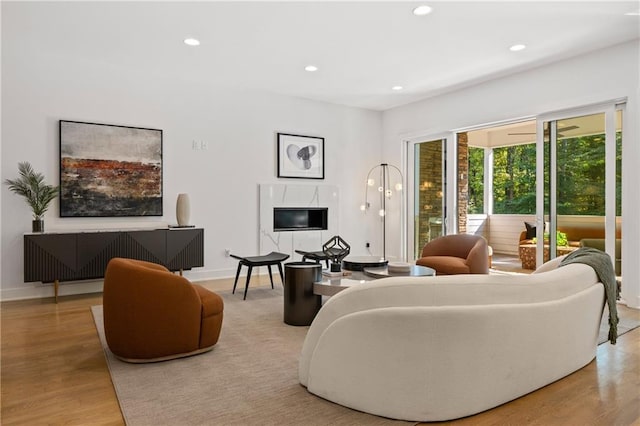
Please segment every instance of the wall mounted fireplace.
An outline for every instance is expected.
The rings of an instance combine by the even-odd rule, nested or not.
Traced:
[[[274,207],[273,213],[273,229],[275,232],[288,231],[299,231],[328,230],[328,208],[317,207],[311,208],[278,207]]]

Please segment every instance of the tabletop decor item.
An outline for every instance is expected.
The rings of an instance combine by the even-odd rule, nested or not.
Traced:
[[[411,270],[413,265],[409,263],[405,262],[389,262],[387,266],[389,273],[409,273]]]
[[[176,217],[178,225],[183,227],[189,225],[190,213],[190,199],[188,193],[180,193],[177,198],[176,209]]]
[[[44,214],[48,209],[51,202],[58,194],[58,187],[46,184],[44,180],[44,175],[34,171],[29,162],[22,162],[18,164],[18,168],[20,175],[17,179],[6,179],[5,182],[11,191],[19,195],[22,195],[31,208],[33,213],[32,232],[44,232],[44,222],[43,218]]]
[[[323,251],[327,258],[331,260],[330,271],[333,272],[341,272],[341,265],[342,261],[350,252],[350,245],[344,240],[339,236],[334,236],[322,245]]]

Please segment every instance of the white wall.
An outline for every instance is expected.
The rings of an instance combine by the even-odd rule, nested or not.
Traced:
[[[509,76],[384,112],[383,117],[384,142],[383,151],[385,161],[401,163],[403,140],[420,136],[429,137],[462,128],[504,120],[534,116],[544,113],[587,105],[623,97],[628,98],[623,133],[623,255],[627,262],[623,261],[623,296],[629,305],[640,308],[640,263],[634,261],[640,257],[640,221],[634,213],[640,211],[640,200],[636,193],[636,186],[640,179],[640,169],[636,166],[640,159],[639,86],[639,44],[638,40]]]
[[[61,119],[155,128],[163,129],[164,216],[160,218],[59,218],[57,199],[45,217],[45,230],[136,227],[175,222],[175,205],[177,193],[190,193],[192,223],[205,229],[205,266],[186,273],[188,277],[196,280],[234,275],[237,262],[224,256],[224,248],[231,248],[235,254],[258,255],[258,183],[303,183],[298,179],[277,179],[276,174],[276,131],[325,137],[325,184],[339,186],[341,199],[339,216],[341,236],[354,247],[354,253],[365,254],[365,241],[369,241],[360,213],[365,178],[370,165],[381,162],[381,113],[271,94],[224,89],[189,81],[188,76],[181,77],[121,68],[105,63],[87,63],[82,58],[57,57],[20,44],[20,34],[2,32],[2,127],[1,180],[17,176],[17,162],[28,161],[52,183],[59,183],[59,154],[58,123]],[[23,282],[23,233],[31,231],[31,214],[25,202],[1,185],[1,299],[51,296],[52,286]],[[101,283],[69,283],[61,286],[61,295],[101,290]],[[208,150],[192,150],[193,140],[208,142]]]

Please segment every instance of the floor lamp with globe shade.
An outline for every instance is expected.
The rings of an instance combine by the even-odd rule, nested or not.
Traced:
[[[369,192],[377,192],[379,200],[380,207],[377,212],[381,219],[382,225],[382,245],[383,249],[382,260],[387,260],[386,255],[386,221],[388,214],[388,207],[393,199],[397,199],[401,208],[400,198],[403,187],[403,175],[398,167],[385,163],[382,163],[371,168],[367,175],[365,193],[365,201],[361,208],[365,213],[371,209],[371,202],[375,197],[370,197]]]

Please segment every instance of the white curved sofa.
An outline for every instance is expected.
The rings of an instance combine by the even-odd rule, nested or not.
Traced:
[[[299,381],[310,392],[333,402],[361,411],[390,418],[414,421],[442,421],[472,415],[517,398],[555,381],[581,368],[594,359],[605,298],[604,289],[592,268],[583,264],[572,264],[556,269],[559,258],[542,265],[534,274],[521,276],[467,275],[416,278],[404,277],[382,279],[344,290],[326,302],[311,325],[304,343],[299,363]]]

